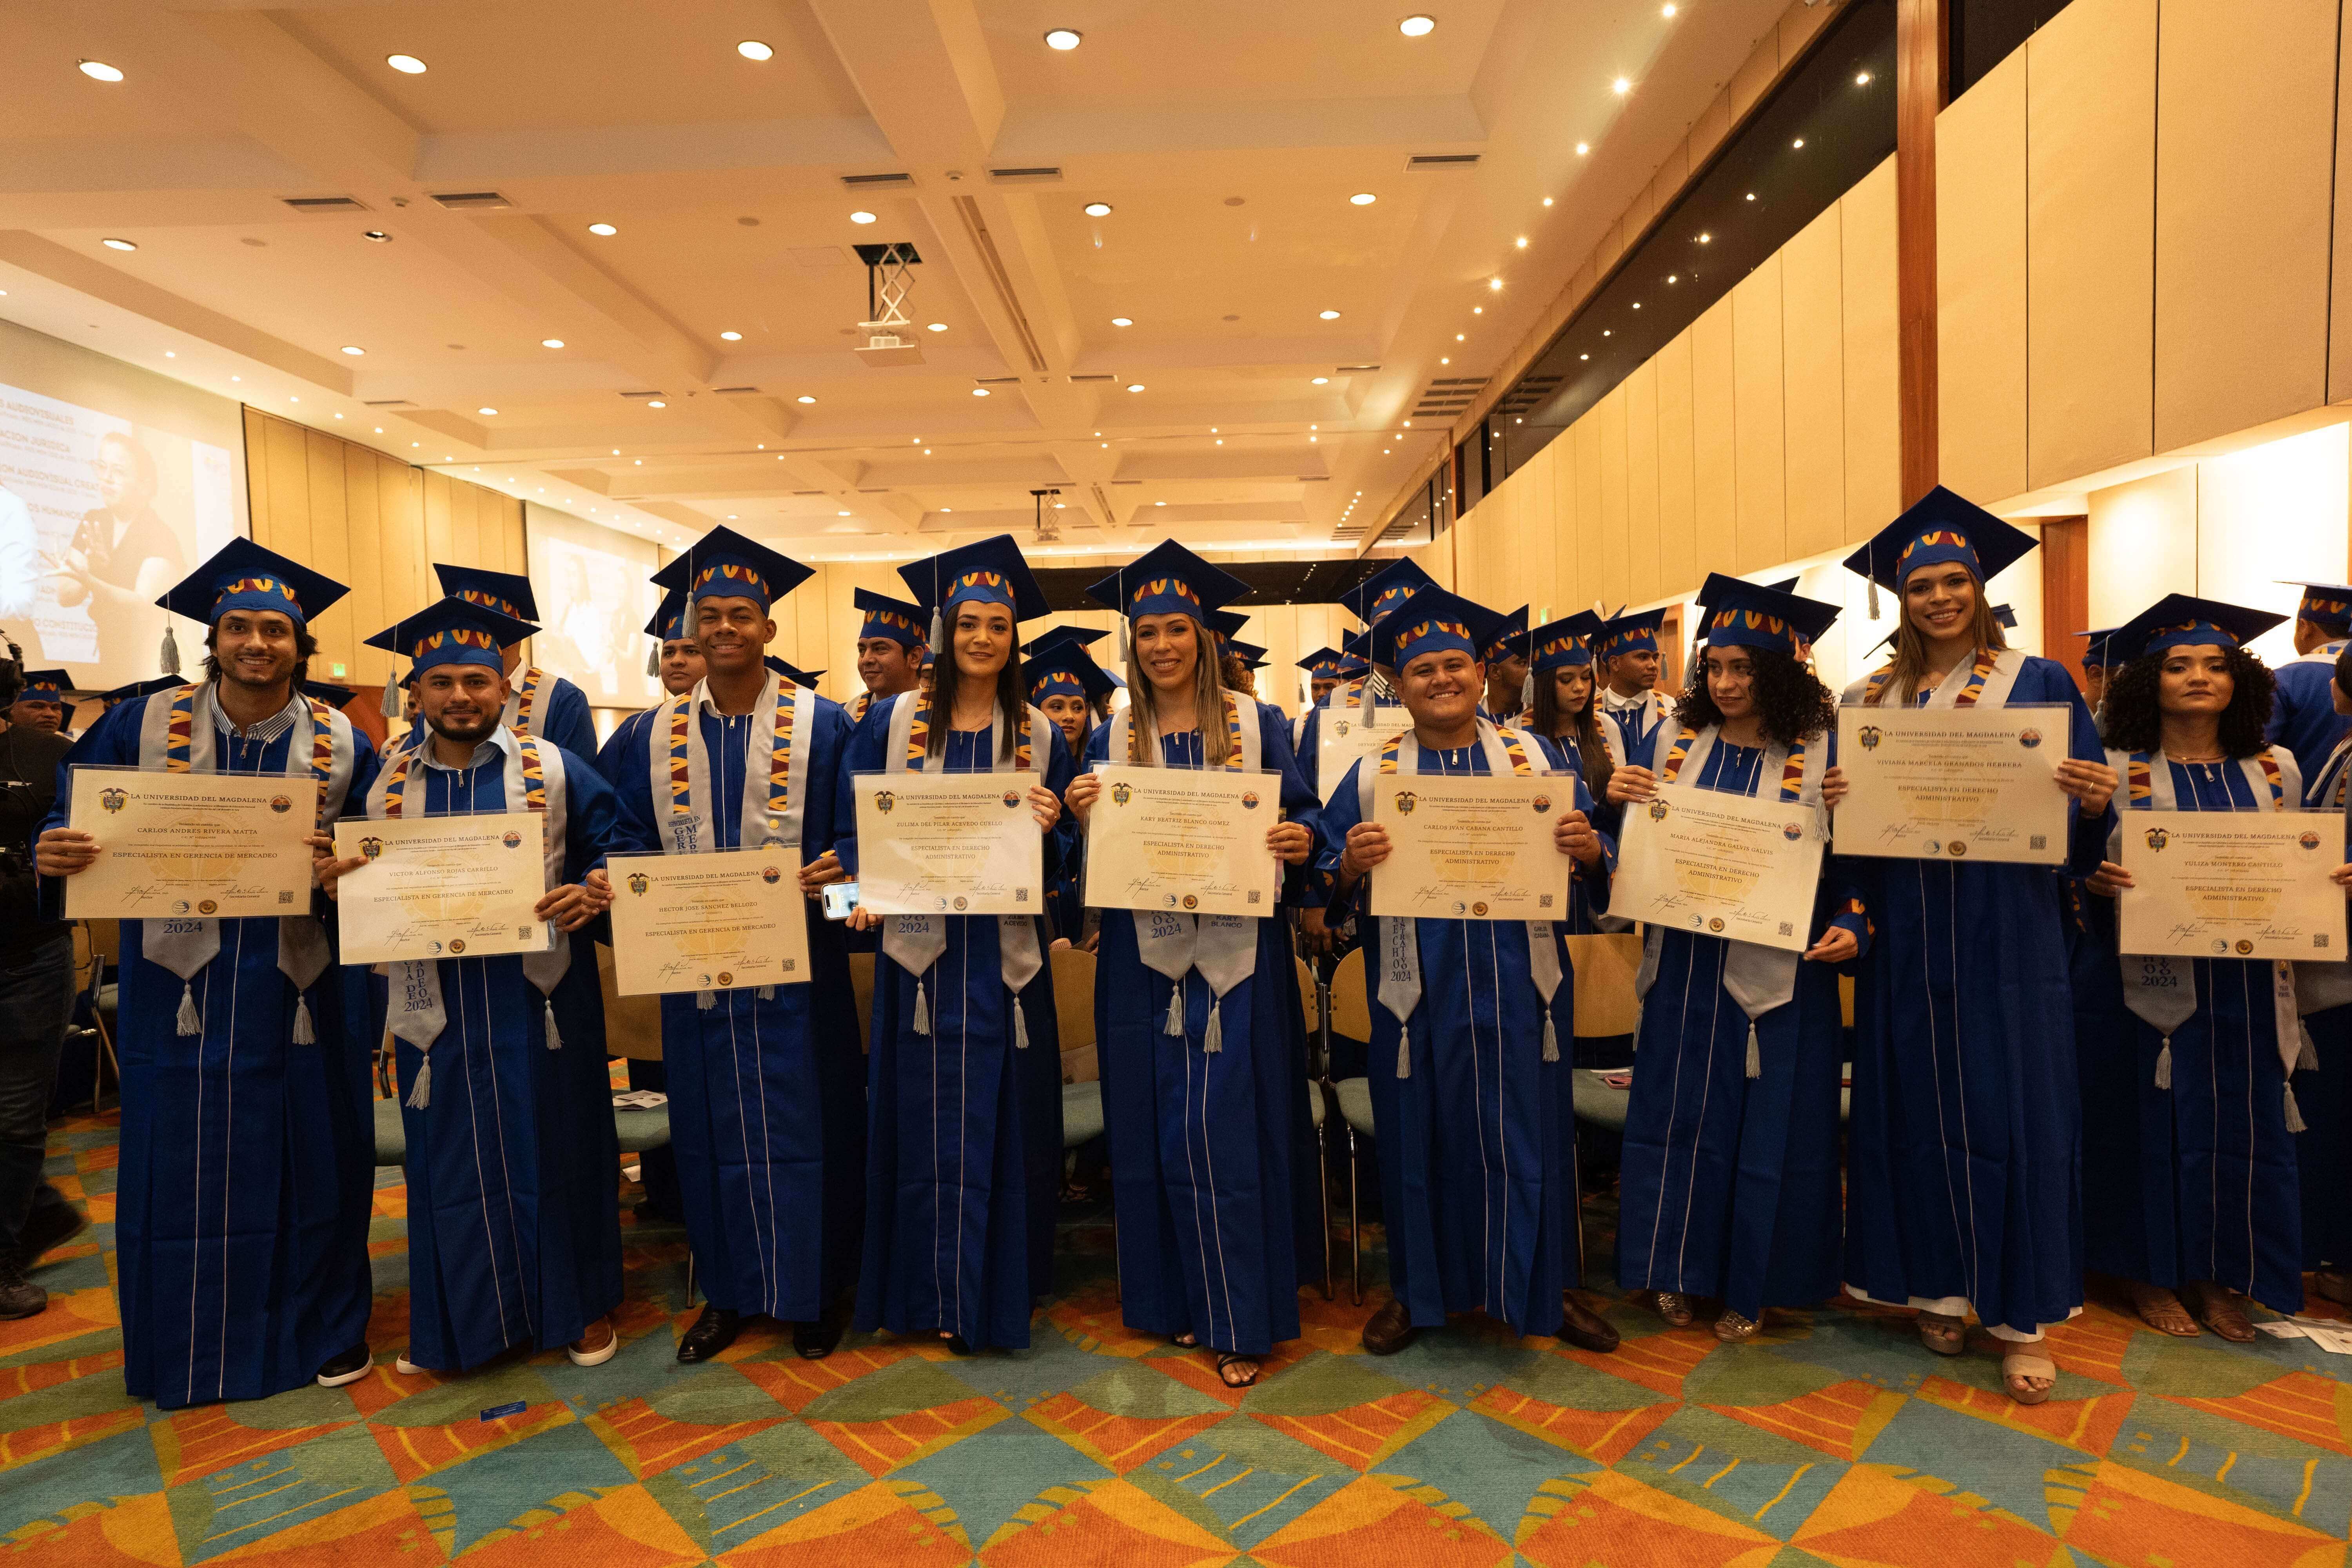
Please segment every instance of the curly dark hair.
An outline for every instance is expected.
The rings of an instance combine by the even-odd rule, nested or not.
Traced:
[[[1768,741],[1790,747],[1799,741],[1826,731],[1835,724],[1835,699],[1808,668],[1788,653],[1751,647],[1744,648],[1752,662],[1754,706]],[[1678,700],[1676,719],[1695,729],[1722,723],[1722,716],[1707,689],[1704,649],[1694,664],[1689,686]]]
[[[291,688],[297,694],[310,677],[310,665],[319,649],[318,638],[305,623],[295,622],[294,632],[297,659],[291,673]],[[205,680],[218,680],[222,669],[216,656],[217,628],[216,624],[207,628],[204,644],[207,651],[199,663]]]
[[[2105,744],[2125,752],[2154,752],[2161,746],[2160,676],[2166,656],[2173,650],[2166,649],[2133,659],[2109,676],[2103,711]],[[2265,664],[2243,647],[2225,648],[2225,663],[2235,687],[2231,700],[2221,716],[2218,737],[2222,749],[2231,758],[2250,757],[2265,750],[2264,731],[2274,706],[2275,679]]]

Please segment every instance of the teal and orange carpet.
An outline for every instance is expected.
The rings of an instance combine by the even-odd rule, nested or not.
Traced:
[[[1776,1319],[1762,1340],[1736,1349],[1615,1301],[1623,1350],[1603,1358],[1465,1321],[1386,1361],[1361,1354],[1356,1333],[1369,1311],[1303,1293],[1307,1330],[1245,1394],[1223,1389],[1205,1357],[1120,1329],[1101,1218],[1066,1228],[1062,1295],[1040,1311],[1031,1352],[958,1359],[935,1347],[856,1336],[825,1362],[802,1362],[776,1331],[748,1332],[719,1363],[680,1367],[673,1346],[689,1321],[678,1233],[633,1227],[623,1353],[597,1370],[543,1354],[449,1382],[390,1370],[405,1333],[404,1188],[386,1171],[375,1210],[377,1372],[356,1385],[165,1415],[124,1397],[110,1271],[116,1132],[111,1116],[60,1128],[48,1170],[100,1225],[38,1277],[54,1294],[47,1313],[0,1327],[0,1565],[227,1563],[424,1568],[446,1559],[585,1568],[866,1564],[1332,1565],[1928,1564],[2340,1565],[2352,1517],[2352,1363],[2298,1338],[2243,1347],[2164,1339],[2105,1304],[2052,1338],[2063,1373],[2052,1403],[2025,1411],[2000,1394],[1993,1356],[1928,1357],[1901,1315],[1836,1306]]]

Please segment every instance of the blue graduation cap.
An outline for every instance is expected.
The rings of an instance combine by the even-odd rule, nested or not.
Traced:
[[[1593,647],[1594,658],[1604,659],[1642,651],[1658,652],[1658,634],[1662,627],[1666,610],[1661,608],[1627,615],[1622,613],[1605,622]]]
[[[1145,615],[1180,613],[1202,618],[1248,594],[1250,585],[1171,539],[1086,588],[1089,597],[1131,618]]]
[[[1532,645],[1530,673],[1543,674],[1561,668],[1584,667],[1592,663],[1592,640],[1604,626],[1601,618],[1590,610],[1582,610],[1532,629],[1529,635]]]
[[[1708,606],[1703,638],[1709,646],[1759,647],[1799,658],[1838,618],[1843,607],[1780,590],[1716,574],[1704,584],[1699,598]]]
[[[1240,656],[1246,667],[1254,669],[1265,668],[1267,649],[1261,646],[1241,641],[1236,638],[1228,638],[1225,646],[1228,652]]]
[[[339,682],[314,679],[303,681],[300,685],[302,694],[339,709],[344,707],[358,695],[356,689]]]
[[[2330,634],[2341,635],[2352,629],[2352,585],[2312,583],[2293,583],[2304,590],[2295,612],[2295,618],[2308,620]]]
[[[1339,596],[1342,603],[1370,627],[1419,593],[1437,586],[1435,580],[1409,558],[1400,558]]]
[[[115,688],[100,694],[100,699],[110,707],[122,702],[147,697],[158,692],[191,684],[188,680],[175,675],[164,675]]]
[[[1296,667],[1306,671],[1315,679],[1344,679],[1351,673],[1350,664],[1360,667],[1362,663],[1338,650],[1326,647],[1315,650],[1297,661]]]
[[[1952,563],[1962,564],[1980,584],[2034,549],[2037,539],[1939,485],[1844,560],[1844,567],[1899,595],[1910,573],[1925,566]]]
[[[411,677],[442,665],[476,665],[504,674],[502,649],[533,634],[538,627],[487,605],[454,596],[446,597],[365,639],[366,645],[411,659]]]
[[[825,671],[804,672],[779,657],[769,655],[763,658],[763,665],[793,683],[814,689]]]
[[[814,574],[813,570],[724,526],[713,528],[652,576],[653,583],[665,588],[683,590],[691,601],[709,597],[747,597],[768,608]]]
[[[2109,666],[2125,664],[2175,647],[2206,645],[2237,647],[2285,622],[2286,616],[2190,595],[2171,593],[2108,635],[2105,641]]]
[[[1212,611],[1205,617],[1207,626],[1220,637],[1230,644],[1245,627],[1250,617],[1239,612]]]
[[[22,685],[17,700],[21,701],[39,701],[63,705],[75,689],[68,674],[65,669],[43,669],[25,672],[22,677]]]
[[[1385,616],[1371,627],[1376,660],[1400,671],[1412,657],[1456,648],[1476,659],[1492,642],[1504,616],[1433,585],[1414,595],[1408,608]]]
[[[524,575],[470,566],[435,563],[434,567],[444,595],[492,609],[514,620],[538,622],[539,616],[530,580]]]
[[[1066,624],[1055,626],[1022,646],[1023,655],[1032,658],[1039,657],[1058,647],[1066,646],[1087,648],[1108,635],[1106,631]]]
[[[1507,616],[1483,656],[1486,662],[1494,663],[1515,655],[1524,658],[1529,656],[1528,620],[1531,605],[1524,605]]]
[[[885,637],[910,648],[926,642],[928,618],[922,606],[861,588],[854,592],[853,605],[864,616],[856,641]]]
[[[2109,627],[2086,630],[2075,634],[2086,639],[2085,647],[2078,661],[2084,668],[2107,668],[2112,663],[2107,646],[2108,639],[2120,628]]]
[[[659,644],[677,640],[692,640],[693,631],[688,615],[689,602],[683,589],[672,588],[666,593],[658,607],[643,629]]]
[[[1996,623],[2007,629],[2015,629],[2019,624],[2017,616],[2012,606],[2007,604],[2002,604],[1992,606],[1991,614]]]
[[[234,539],[154,602],[163,608],[211,626],[230,610],[275,611],[287,615],[299,626],[304,626],[347,594],[346,586],[243,537]]]
[[[1049,615],[1051,607],[1009,532],[958,547],[901,567],[898,572],[921,606],[942,616],[959,604],[972,602],[1003,605],[1012,611],[1015,623]]]
[[[1358,660],[1369,668],[1371,659],[1372,641],[1370,627],[1365,627],[1343,637],[1342,647],[1347,657]]]
[[[1110,676],[1101,668],[1080,644],[1065,640],[1053,642],[1022,666],[1022,677],[1033,703],[1041,703],[1050,696],[1076,696],[1090,702],[1103,700],[1118,688]]]

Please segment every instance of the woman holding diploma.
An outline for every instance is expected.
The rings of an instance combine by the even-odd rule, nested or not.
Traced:
[[[852,923],[883,931],[873,1005],[866,1239],[856,1313],[859,1328],[937,1335],[961,1354],[986,1346],[1026,1348],[1033,1300],[1048,1290],[1062,1158],[1057,1027],[1042,916],[878,916],[861,907]],[[940,650],[916,690],[877,701],[857,730],[837,782],[840,860],[855,873],[857,854],[855,774],[895,771],[1041,773],[1026,802],[1045,840],[1044,872],[1050,882],[1063,850],[1060,798],[1076,768],[1062,732],[1025,700],[1016,658],[1017,621],[1047,613],[1043,595],[1010,535],[1000,535],[900,568],[902,577],[937,617],[930,643]]]
[[[1572,1035],[1572,977],[1557,922],[1368,916],[1378,990],[1370,1060],[1393,1296],[1365,1325],[1362,1342],[1375,1355],[1394,1352],[1453,1312],[1481,1310],[1521,1335],[1555,1335],[1598,1352],[1615,1349],[1617,1331],[1571,1296],[1581,1272],[1570,1062],[1557,1042]],[[1531,737],[1477,717],[1486,678],[1477,652],[1492,644],[1496,614],[1433,587],[1375,626],[1373,660],[1394,669],[1412,725],[1351,766],[1321,816],[1317,882],[1306,895],[1336,903],[1357,899],[1393,849],[1387,827],[1373,819],[1373,782],[1394,774],[1552,773],[1547,756]],[[1611,848],[1590,823],[1591,795],[1571,774],[1553,818],[1551,843],[1575,877],[1605,877]]]
[[[1917,1308],[1922,1342],[1937,1354],[1961,1354],[1969,1308],[2003,1347],[2004,1387],[2019,1403],[2041,1404],[2055,1382],[2055,1365],[2041,1352],[2042,1328],[2080,1310],[2083,1243],[2076,1173],[2080,1138],[2069,986],[2058,871],[2039,865],[1855,858],[1854,873],[1877,927],[1871,952],[1858,974],[1849,1146],[1846,1289],[1857,1297]],[[2106,835],[2103,816],[2116,784],[2087,710],[2062,665],[2009,648],[1985,595],[1986,580],[2031,551],[2037,541],[1939,486],[1844,563],[1900,599],[1893,661],[1847,689],[1845,703],[1969,708],[2026,703],[2065,704],[2066,754],[2053,773],[2070,800],[2070,866],[2085,875],[2097,865]]]
[[[1106,700],[1118,687],[1087,653],[1087,646],[1106,634],[1074,626],[1060,626],[1026,644],[1023,677],[1033,704],[1058,727],[1077,768],[1082,768],[1087,741],[1094,728],[1093,703]],[[1073,834],[1066,841],[1062,864],[1045,889],[1046,909],[1055,945],[1087,943],[1083,899],[1083,841]]]
[[[1592,816],[1597,827],[1613,837],[1617,827],[1618,810],[1608,803],[1608,782],[1614,769],[1624,764],[1623,740],[1614,719],[1602,711],[1591,644],[1603,624],[1594,612],[1582,611],[1535,629],[1529,636],[1534,696],[1527,727],[1533,731],[1555,770],[1577,773],[1597,805]],[[1570,934],[1591,934],[1596,930],[1586,884],[1580,878],[1571,884]]]
[[[1122,1317],[1128,1326],[1213,1350],[1222,1381],[1234,1388],[1251,1385],[1274,1342],[1298,1335],[1297,1279],[1320,1248],[1301,1028],[1286,929],[1272,910],[1263,917],[1164,914],[1103,909],[1096,1010],[1119,1253]],[[1265,828],[1265,849],[1293,868],[1309,859],[1318,804],[1296,769],[1281,710],[1223,687],[1203,617],[1247,591],[1247,585],[1171,541],[1088,588],[1091,596],[1130,617],[1129,708],[1094,732],[1087,760],[1140,766],[1274,773],[1265,793],[1280,802]],[[1102,775],[1089,771],[1072,782],[1065,798],[1082,829],[1102,795]]]
[[[1867,948],[1871,930],[1856,891],[1831,871],[1815,899],[1813,945],[1803,954],[1654,924],[1647,925],[1635,1075],[1624,1130],[1617,1270],[1620,1288],[1654,1290],[1658,1312],[1675,1327],[1692,1321],[1692,1296],[1720,1298],[1725,1307],[1713,1331],[1726,1343],[1752,1338],[1767,1307],[1807,1305],[1834,1292],[1838,1284],[1841,1195],[1837,1153],[1843,1043],[1837,970]],[[1662,783],[1796,803],[1835,805],[1833,700],[1799,657],[1837,618],[1839,607],[1717,575],[1707,580],[1700,666],[1646,761],[1612,773],[1608,793],[1621,806],[1649,801]]]
[[[2228,1341],[2252,1342],[2256,1333],[2234,1297],[2242,1292],[2283,1313],[2302,1308],[2302,1252],[2294,1133],[2302,1130],[2289,1076],[2305,1046],[2288,964],[2258,959],[2117,956],[2112,902],[2134,879],[2119,863],[2135,811],[2266,811],[2300,809],[2300,776],[2291,752],[2263,740],[2273,697],[2271,671],[2242,645],[2284,620],[2276,614],[2171,594],[2109,638],[2114,668],[2105,707],[2109,763],[2126,782],[2115,842],[2087,885],[2106,971],[2097,994],[2107,1005],[2104,1026],[2076,1041],[2084,1104],[2100,1109],[2084,1119],[2083,1175],[2087,1267],[2122,1278],[2142,1318],[2161,1332],[2193,1338],[2200,1321]]]

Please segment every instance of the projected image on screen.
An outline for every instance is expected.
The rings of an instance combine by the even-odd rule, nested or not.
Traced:
[[[541,629],[532,640],[532,661],[541,668],[566,677],[581,688],[593,707],[643,708],[661,696],[659,685],[644,672],[649,641],[640,631],[659,599],[648,580],[657,563],[653,543],[528,502],[525,510],[530,582],[541,617]]]
[[[67,667],[79,685],[100,689],[155,675],[166,616],[152,601],[235,532],[232,457],[226,449],[24,390],[0,384],[0,625],[22,645],[29,664]]]

